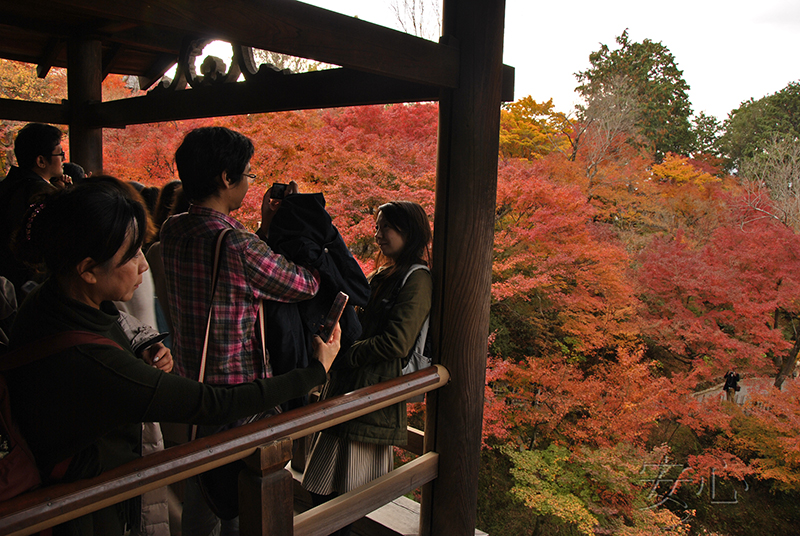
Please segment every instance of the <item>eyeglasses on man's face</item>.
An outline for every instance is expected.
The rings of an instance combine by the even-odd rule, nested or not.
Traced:
[[[248,179],[252,180],[256,179],[256,175],[251,173],[243,173],[242,176],[245,177],[250,178]]]
[[[65,157],[65,153],[63,150],[59,153],[55,153],[50,156],[56,157],[54,156],[61,157],[63,160]]]

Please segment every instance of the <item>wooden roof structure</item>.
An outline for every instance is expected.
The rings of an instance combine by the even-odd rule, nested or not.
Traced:
[[[424,488],[421,533],[446,536],[474,534],[489,312],[500,103],[513,99],[513,69],[502,65],[505,0],[443,0],[442,39],[437,43],[292,0],[0,0],[0,57],[35,64],[41,77],[55,67],[67,68],[68,99],[60,104],[0,99],[0,119],[69,124],[70,158],[91,171],[102,171],[102,129],[140,123],[311,108],[423,101],[440,101],[434,241],[434,306],[431,325],[435,359],[450,371],[451,383],[428,398],[426,430],[433,431],[426,449],[440,452],[439,478]],[[330,70],[295,74],[254,67],[250,46],[341,66]],[[226,73],[214,68],[197,75],[192,62],[207,41],[219,39],[233,44],[234,60]],[[101,82],[110,73],[138,76],[142,88],[153,88],[144,96],[102,103]],[[169,87],[158,83],[164,73],[177,61],[179,70]]]

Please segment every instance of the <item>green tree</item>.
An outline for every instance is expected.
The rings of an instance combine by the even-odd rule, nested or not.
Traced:
[[[720,137],[724,131],[722,123],[715,117],[701,112],[692,118],[693,130],[696,140],[695,153],[715,156],[719,156],[720,152]]]
[[[724,124],[725,132],[720,140],[721,148],[728,160],[730,169],[739,169],[745,159],[752,158],[765,150],[766,146],[778,141],[800,139],[800,82],[791,82],[783,90],[757,100],[751,99],[741,104],[739,108],[732,111]]]
[[[683,78],[683,73],[678,67],[672,54],[665,45],[646,39],[642,43],[630,41],[627,29],[615,39],[620,48],[613,50],[604,44],[589,56],[591,68],[575,74],[580,84],[577,89],[590,104],[596,95],[613,93],[619,84],[623,83],[626,90],[631,86],[639,103],[639,116],[637,125],[649,143],[658,161],[668,152],[688,154],[694,146],[695,141],[689,118],[692,112],[687,92],[690,88]]]
[[[543,450],[517,451],[507,448],[501,449],[510,459],[512,464],[511,473],[515,484],[510,494],[522,502],[541,518],[549,519],[555,526],[547,534],[577,534],[591,536],[598,534],[624,534],[632,536],[653,535],[671,528],[670,534],[688,534],[689,528],[680,524],[680,517],[666,508],[654,508],[648,496],[648,487],[642,480],[643,462],[659,452],[647,453],[626,443],[595,450],[585,448],[569,449],[554,444]]]

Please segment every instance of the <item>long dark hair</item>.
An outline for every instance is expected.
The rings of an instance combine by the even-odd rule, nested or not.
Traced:
[[[432,233],[429,219],[423,207],[417,203],[405,201],[393,201],[379,206],[378,212],[393,229],[402,235],[405,243],[402,250],[396,259],[390,259],[383,255],[379,250],[376,259],[376,271],[371,274],[370,279],[374,278],[376,274],[381,273],[380,280],[372,294],[380,295],[385,287],[393,285],[406,274],[409,268],[414,264],[423,264],[430,267],[431,263],[430,245],[432,238]]]
[[[20,258],[29,264],[45,266],[49,274],[58,276],[67,275],[85,258],[90,258],[99,265],[111,260],[128,237],[132,239],[121,262],[125,263],[134,256],[144,241],[147,225],[144,207],[111,184],[103,182],[81,184],[38,199],[29,209],[15,239],[16,251]]]
[[[172,214],[178,198],[178,194],[182,189],[180,180],[173,180],[163,186],[161,189],[153,216],[154,223],[159,232],[161,227],[168,217]]]
[[[135,183],[131,181],[123,181],[115,177],[108,175],[98,175],[85,178],[85,182],[92,184],[106,183],[111,185],[126,197],[142,205],[145,210],[144,241],[144,249],[158,239],[158,230],[155,224],[152,216],[152,212],[148,209],[148,204],[142,194],[148,188],[145,188],[140,192]]]

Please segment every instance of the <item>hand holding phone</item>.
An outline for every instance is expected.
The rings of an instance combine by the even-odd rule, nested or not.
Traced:
[[[349,299],[348,295],[340,291],[335,298],[331,307],[328,313],[319,327],[318,334],[324,342],[328,342],[330,339],[335,327],[338,322]]]
[[[314,352],[314,356],[323,366],[326,372],[330,370],[341,348],[341,328],[339,323],[335,323],[331,337],[328,342],[323,342],[321,338],[315,336],[313,340]]]
[[[272,186],[270,195],[271,199],[284,199],[288,186],[287,184],[279,183],[275,182]]]

